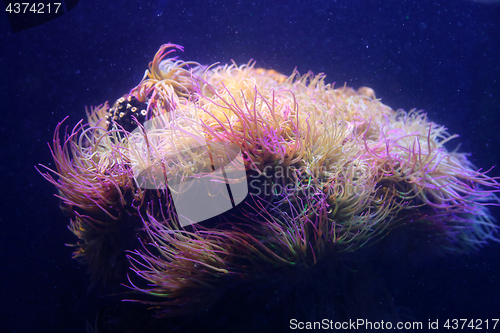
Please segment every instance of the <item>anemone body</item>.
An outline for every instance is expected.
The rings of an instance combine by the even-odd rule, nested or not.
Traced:
[[[463,252],[475,249],[495,238],[497,227],[486,206],[498,202],[494,193],[500,188],[497,180],[476,169],[463,153],[447,150],[444,145],[456,136],[447,133],[446,128],[429,120],[424,112],[395,110],[381,103],[370,88],[353,89],[326,84],[324,75],[293,73],[289,76],[256,67],[254,63],[210,67],[166,57],[181,46],[166,44],[159,49],[140,84],[110,107],[106,103],[88,111],[88,125],[79,124],[60,139],[61,123],[57,127],[52,148],[56,169],[43,174],[57,188],[62,207],[72,216],[70,228],[79,239],[75,256],[88,262],[96,278],[104,278],[117,258],[127,256],[126,266],[131,268],[129,287],[154,297],[145,303],[158,305],[165,316],[189,312],[210,299],[213,291],[229,280],[261,278],[287,267],[310,267],[329,254],[353,251],[379,240],[394,228],[407,228],[426,235],[444,251]],[[218,159],[229,170],[234,157],[226,150],[218,151],[220,144],[241,155],[243,164],[232,166],[245,176],[230,178],[230,185],[244,184],[248,193],[230,209],[199,224],[181,225],[174,196],[189,198],[189,184],[213,175]],[[123,242],[124,233],[139,242]],[[224,184],[228,179],[220,178],[214,182]]]

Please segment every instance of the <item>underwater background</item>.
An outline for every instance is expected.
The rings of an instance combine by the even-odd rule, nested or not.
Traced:
[[[478,251],[465,255],[439,255],[430,245],[410,243],[406,234],[396,232],[384,241],[352,254],[343,280],[343,266],[320,265],[312,272],[262,285],[261,292],[251,296],[238,289],[206,315],[197,315],[183,321],[150,321],[143,305],[119,302],[123,295],[91,284],[86,267],[71,258],[72,249],[64,245],[75,243],[75,238],[67,228],[68,218],[60,211],[53,187],[42,178],[33,166],[40,164],[53,165],[47,142],[51,141],[55,125],[67,115],[70,126],[85,117],[85,107],[116,100],[142,79],[145,69],[160,45],[168,42],[184,45],[185,51],[178,57],[203,64],[257,61],[257,67],[271,68],[288,76],[296,67],[299,72],[325,73],[327,82],[356,88],[370,86],[383,103],[395,109],[421,109],[428,113],[430,119],[461,136],[446,145],[450,151],[461,143],[460,150],[472,153],[470,161],[486,170],[493,166],[490,176],[499,176],[500,148],[500,4],[494,1],[178,1],[106,1],[82,0],[68,13],[48,23],[13,34],[5,13],[0,15],[0,99],[2,107],[0,158],[1,193],[0,236],[0,332],[93,332],[141,332],[175,331],[186,332],[219,332],[230,327],[233,332],[288,331],[290,318],[307,321],[333,317],[329,312],[332,294],[356,313],[377,319],[398,318],[411,321],[458,319],[498,319],[500,312],[500,244],[492,242]],[[363,262],[364,275],[352,280],[358,262]],[[334,288],[349,289],[350,298],[332,293]],[[494,216],[500,219],[500,208],[490,207]],[[228,304],[243,303],[237,312]],[[330,281],[331,274],[340,278]]]

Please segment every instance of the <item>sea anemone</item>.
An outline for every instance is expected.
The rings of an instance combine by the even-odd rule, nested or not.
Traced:
[[[153,305],[161,316],[175,316],[199,310],[216,298],[216,290],[236,281],[262,279],[288,268],[308,268],[337,254],[356,251],[389,235],[394,228],[406,228],[417,234],[425,234],[443,252],[469,252],[496,238],[497,226],[487,207],[499,203],[494,193],[500,189],[497,179],[474,167],[464,153],[448,150],[445,145],[457,136],[448,134],[445,127],[431,121],[420,111],[396,111],[381,103],[371,88],[354,89],[326,84],[324,75],[293,73],[289,76],[256,67],[254,61],[243,65],[206,66],[165,57],[182,46],[167,43],[158,50],[141,83],[110,106],[106,103],[88,111],[88,125],[80,122],[60,140],[62,123],[57,125],[51,149],[56,168],[42,174],[57,188],[62,208],[71,215],[70,229],[79,239],[74,256],[88,263],[95,280],[128,277],[127,286],[138,293],[129,298]]]

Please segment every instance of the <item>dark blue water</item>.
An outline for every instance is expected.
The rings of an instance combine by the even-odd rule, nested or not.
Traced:
[[[73,10],[52,22],[15,34],[11,32],[6,16],[0,13],[0,158],[1,191],[0,240],[0,332],[86,332],[86,322],[105,321],[100,333],[123,327],[124,315],[130,316],[139,311],[137,305],[124,305],[98,287],[91,288],[85,267],[71,259],[71,250],[63,244],[76,241],[66,227],[68,219],[60,212],[54,190],[35,170],[37,163],[52,165],[48,142],[58,121],[69,115],[68,124],[74,124],[85,116],[85,106],[115,100],[139,82],[149,62],[161,44],[171,42],[185,46],[182,58],[206,64],[235,61],[241,64],[252,58],[261,66],[289,74],[296,67],[302,72],[326,73],[328,81],[355,87],[371,86],[384,103],[395,109],[424,109],[433,121],[446,125],[452,133],[460,133],[461,150],[471,152],[474,164],[486,168],[500,165],[500,5],[491,2],[457,1],[352,1],[124,1],[82,1]],[[397,317],[422,322],[460,318],[491,320],[500,316],[500,245],[492,244],[473,254],[441,257],[423,244],[406,244],[404,234],[398,238],[351,257],[354,266],[358,256],[370,263],[363,274],[346,273],[351,282],[340,286],[352,288],[352,303],[361,302],[359,294],[371,294],[359,313],[381,319]],[[281,281],[262,285],[262,295],[249,295],[239,289],[227,301],[243,303],[238,313],[222,302],[208,314],[190,318],[188,324],[178,321],[149,324],[148,315],[138,315],[137,326],[143,325],[143,332],[177,329],[181,331],[221,331],[230,327],[233,332],[268,330],[272,332],[287,331],[293,315],[302,321],[327,319],[334,303],[350,301],[331,291],[340,285],[335,281],[324,281],[325,272],[333,271],[340,275],[338,267],[321,267],[310,276],[297,273],[298,282]],[[498,167],[491,174],[500,177]],[[499,218],[500,212],[493,207],[494,214]]]

